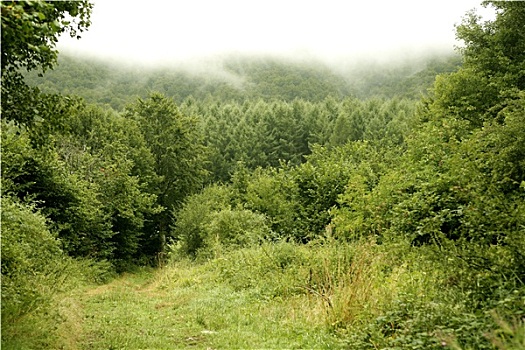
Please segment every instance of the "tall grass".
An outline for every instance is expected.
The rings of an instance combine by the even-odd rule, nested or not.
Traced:
[[[469,303],[469,292],[454,281],[461,277],[459,269],[454,270],[450,262],[437,259],[432,247],[412,247],[402,243],[379,245],[367,240],[349,243],[317,241],[307,245],[299,245],[288,242],[266,243],[261,246],[239,249],[209,261],[205,265],[217,272],[217,283],[226,283],[237,291],[243,291],[260,300],[288,300],[294,316],[307,321],[314,327],[321,327],[342,337],[350,348],[394,348],[408,346],[414,349],[440,349],[453,343],[446,339],[457,339],[457,345],[466,348],[492,349],[493,345],[486,335],[493,329],[499,329],[484,314],[473,309]],[[300,303],[303,308],[294,308],[294,303]]]
[[[71,293],[82,288],[106,281],[112,276],[110,265],[103,262],[95,262],[88,260],[77,260],[65,257],[61,260],[54,261],[48,274],[29,274],[25,280],[18,278],[14,283],[21,288],[30,289],[32,294],[12,295],[17,292],[9,286],[2,285],[2,337],[1,348],[17,350],[26,349],[75,349],[81,330],[82,317],[76,296]],[[22,304],[16,302],[20,297],[31,300]]]
[[[110,284],[84,287],[78,280],[81,271],[100,276],[99,268],[76,261],[68,270],[71,277],[68,283],[77,284],[76,291],[55,293],[47,308],[28,313],[8,330],[8,340],[2,345],[9,349],[97,349],[120,348],[320,348],[381,349],[490,349],[513,350],[522,348],[525,333],[520,312],[514,307],[515,317],[509,317],[508,313],[489,313],[487,309],[475,310],[469,302],[469,291],[458,281],[461,270],[453,268],[455,262],[438,260],[431,247],[413,247],[399,243],[381,244],[368,240],[345,243],[332,240],[320,240],[306,245],[287,242],[266,242],[261,245],[220,251],[198,261],[180,258],[159,269],[143,269],[112,280]],[[518,304],[524,300],[517,290],[512,301]]]
[[[319,321],[331,327],[348,327],[359,321],[365,322],[379,313],[390,303],[393,297],[409,287],[406,280],[411,272],[402,264],[393,260],[385,248],[368,241],[353,244],[341,243],[299,245],[287,242],[267,243],[259,247],[241,249],[212,261],[212,265],[217,270],[220,279],[228,283],[238,290],[248,289],[261,298],[288,297],[296,295],[305,296],[309,303],[313,314],[319,315]],[[414,275],[409,277],[414,281]]]

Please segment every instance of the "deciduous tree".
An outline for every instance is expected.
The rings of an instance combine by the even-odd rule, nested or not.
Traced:
[[[150,248],[161,252],[166,242],[166,236],[173,219],[172,215],[173,211],[179,209],[186,197],[200,189],[206,176],[205,165],[205,150],[202,140],[202,135],[198,128],[198,122],[196,118],[183,115],[173,101],[159,93],[153,93],[146,99],[138,99],[133,105],[129,106],[125,113],[126,117],[137,122],[154,159],[154,170],[161,180],[152,191],[157,197],[157,204],[163,208],[162,212],[151,217],[150,234],[157,237],[157,242]],[[153,236],[149,242],[153,242]]]

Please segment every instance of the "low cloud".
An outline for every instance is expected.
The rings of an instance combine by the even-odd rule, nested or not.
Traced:
[[[59,43],[59,50],[84,56],[97,57],[135,64],[139,63],[149,65],[173,65],[197,61],[209,57],[219,57],[233,53],[244,55],[274,55],[296,60],[313,58],[331,63],[353,59],[382,61],[403,56],[412,56],[434,50],[451,50],[455,44],[454,24],[459,23],[466,11],[477,8],[484,12],[478,2],[473,0],[426,2],[412,0],[361,2],[349,2],[332,0],[316,1],[276,0],[254,1],[227,0],[223,1],[199,0],[186,1],[156,0],[145,2],[137,0],[95,0],[91,27],[78,42],[64,36]]]

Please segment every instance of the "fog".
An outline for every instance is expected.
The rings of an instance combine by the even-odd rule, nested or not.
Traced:
[[[59,40],[58,48],[61,52],[88,57],[96,57],[129,64],[164,65],[181,65],[185,62],[209,62],[209,57],[222,57],[233,54],[277,56],[297,60],[317,59],[329,63],[340,63],[350,60],[374,60],[379,62],[413,57],[431,52],[452,51],[454,46],[459,44],[455,38],[454,24],[459,24],[467,11],[476,8],[479,14],[489,17],[493,10],[483,8],[476,0],[428,1],[403,0],[395,1],[337,1],[333,0],[313,1],[281,0],[250,1],[232,0],[219,1],[205,0],[151,0],[147,1],[129,0],[95,0],[91,27],[77,40],[64,36]]]

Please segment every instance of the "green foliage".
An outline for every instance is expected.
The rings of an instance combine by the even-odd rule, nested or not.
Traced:
[[[523,111],[525,107],[525,92],[521,91],[516,100],[509,101],[507,106],[498,113],[498,123],[487,123],[481,131],[475,134],[471,142],[473,146],[471,152],[479,154],[480,158],[476,160],[476,164],[486,177],[486,181],[496,188],[495,189],[507,194],[514,192],[518,192],[523,180],[525,179],[524,146],[524,132],[523,124],[524,120]]]
[[[125,123],[123,118],[96,108],[87,108],[70,117],[66,126],[72,132],[52,135],[56,148],[32,148],[28,134],[23,128],[6,124],[2,129],[3,157],[3,190],[24,199],[35,201],[45,215],[52,220],[51,226],[57,231],[66,252],[72,255],[117,261],[129,261],[139,254],[144,235],[143,231],[145,216],[158,212],[154,195],[148,192],[149,187],[154,185],[156,179],[151,169],[152,159],[137,128]]]
[[[175,241],[171,248],[171,253],[180,258],[187,256],[203,258],[213,256],[217,257],[230,250],[242,247],[255,245],[265,239],[270,238],[272,234],[268,226],[264,215],[240,208],[231,209],[235,198],[234,191],[228,186],[219,186],[215,185],[208,187],[200,193],[189,197],[182,208],[173,214],[177,219],[172,227],[172,235]]]
[[[224,294],[233,293],[258,303],[250,306],[250,313],[261,313],[267,305],[289,306],[287,319],[301,320],[305,329],[321,329],[348,347],[361,349],[518,348],[523,344],[523,312],[525,269],[525,104],[523,72],[523,4],[493,2],[498,11],[495,21],[483,23],[471,13],[457,29],[458,37],[465,41],[463,66],[457,72],[458,60],[430,64],[424,72],[406,67],[401,70],[410,77],[403,83],[392,70],[382,90],[379,71],[367,84],[371,94],[387,95],[397,88],[409,94],[435,71],[456,71],[437,78],[430,96],[419,105],[410,100],[373,98],[362,100],[347,97],[349,84],[325,70],[271,60],[230,62],[222,68],[231,80],[171,75],[144,78],[148,87],[161,90],[182,100],[198,89],[197,98],[187,98],[178,108],[173,100],[158,92],[137,100],[122,113],[87,105],[79,99],[44,94],[26,86],[16,68],[50,68],[53,61],[53,38],[41,56],[32,44],[3,69],[2,99],[2,178],[3,200],[2,315],[9,333],[2,338],[13,348],[61,347],[43,334],[60,312],[49,312],[64,280],[73,285],[81,268],[96,276],[98,267],[65,256],[106,258],[122,272],[134,263],[163,262],[165,242],[169,239],[171,257],[180,264],[187,256],[203,264],[218,293],[204,300],[214,307],[195,306],[191,318],[201,327],[226,328],[228,316],[239,322],[243,312],[213,319],[205,311],[217,311]],[[73,4],[3,3],[8,45],[28,43],[23,37],[13,38],[9,30],[39,23],[49,17],[28,10],[32,6],[58,10],[59,21],[44,37],[69,29],[61,16]],[[120,71],[107,80],[108,66],[95,73],[90,65],[79,68],[85,81],[92,73],[100,77],[86,86],[90,89],[122,77]],[[138,83],[102,101],[117,106],[127,99],[119,93],[145,93]],[[198,289],[202,277],[175,275],[179,287]],[[91,5],[79,2],[77,14],[85,21]],[[133,344],[118,333],[110,345]],[[27,327],[34,343],[15,335]],[[224,302],[239,308],[230,295]],[[173,88],[172,76],[183,87]],[[139,288],[142,294],[159,288]],[[66,87],[72,91],[79,87],[72,83]]]
[[[195,191],[200,185],[206,174],[203,168],[204,149],[201,142],[201,136],[197,127],[197,120],[193,117],[182,115],[171,100],[157,93],[153,93],[147,100],[138,99],[136,103],[130,106],[126,112],[125,117],[136,121],[153,156],[155,174],[163,178],[157,191],[161,205],[169,209],[177,208],[185,197]]]
[[[492,6],[497,12],[497,17],[492,21],[484,22],[474,13],[468,13],[465,17],[462,24],[457,27],[457,37],[465,42],[465,46],[459,50],[464,58],[466,68],[475,68],[479,75],[486,77],[490,76],[494,85],[499,86],[503,97],[509,92],[504,90],[515,86],[518,90],[525,90],[525,82],[523,78],[523,72],[525,57],[525,40],[521,34],[525,17],[525,9],[523,4],[494,1],[483,1],[484,6]]]
[[[64,320],[63,315],[59,312],[58,296],[88,282],[96,282],[105,281],[109,274],[108,264],[74,260],[67,256],[61,249],[61,243],[57,236],[49,230],[46,219],[33,205],[22,202],[4,193],[2,200],[2,283],[1,291],[2,301],[2,348],[13,349],[56,348],[63,346],[58,330]]]
[[[1,58],[3,74],[7,70],[16,70],[20,68],[26,68],[30,70],[37,68],[47,69],[52,67],[56,60],[57,52],[54,48],[58,40],[59,35],[65,32],[69,32],[70,36],[80,38],[79,34],[88,28],[90,24],[90,17],[92,6],[88,1],[65,1],[53,3],[38,1],[5,1],[1,3],[2,26],[2,53]]]
[[[499,327],[499,328],[491,332],[491,333],[488,337],[491,342],[497,349],[504,350],[516,350],[521,349],[525,347],[525,325],[523,320],[515,319],[508,321],[503,319],[494,313],[493,316]]]
[[[50,303],[50,295],[56,293],[61,284],[63,276],[60,270],[64,268],[66,263],[60,249],[60,242],[48,231],[45,218],[33,208],[23,204],[9,197],[4,197],[2,201],[2,326],[9,324],[18,318],[39,308],[40,304],[47,308],[46,303]],[[45,291],[50,288],[48,295]]]
[[[269,169],[265,171],[259,170],[253,173],[242,187],[244,193],[241,197],[245,207],[255,212],[263,214],[266,218],[271,229],[277,237],[286,238],[299,237],[298,228],[296,224],[298,215],[298,204],[295,199],[297,195],[297,188],[293,176],[287,168],[281,170]],[[237,180],[236,173],[233,180],[233,186],[240,185]]]
[[[144,223],[147,216],[157,214],[161,209],[155,204],[156,196],[152,192],[159,180],[153,169],[153,157],[145,142],[144,138],[136,124],[111,111],[105,111],[97,107],[87,107],[68,121],[68,126],[72,133],[62,136],[58,141],[58,151],[70,172],[89,184],[90,188],[95,194],[95,201],[99,203],[101,215],[110,227],[112,233],[110,238],[101,240],[112,253],[107,257],[119,264],[124,264],[143,255],[141,246],[149,241],[144,231]],[[70,234],[75,235],[82,231],[77,228]],[[93,244],[81,244],[81,246],[93,246]],[[72,251],[78,252],[78,247]]]
[[[294,165],[300,164],[303,160],[303,156],[310,152],[308,143],[313,137],[314,132],[318,134],[312,113],[312,104],[302,100],[297,100],[292,103],[288,103],[283,101],[268,103],[261,100],[256,100],[243,103],[213,104],[209,106],[204,105],[202,125],[205,135],[205,141],[210,151],[210,170],[214,176],[213,180],[228,181],[238,162],[243,162],[250,170],[258,167],[279,166],[281,162],[288,162]]]
[[[101,203],[96,199],[96,194],[90,187],[89,183],[80,178],[75,174],[68,173],[55,150],[45,149],[35,149],[31,147],[28,133],[21,128],[6,124],[2,129],[2,139],[3,153],[2,164],[3,168],[2,179],[4,193],[11,193],[15,196],[26,201],[33,201],[41,208],[43,213],[51,219],[53,227],[59,231],[61,236],[65,238],[63,242],[66,251],[86,256],[96,252],[93,256],[106,257],[111,253],[111,249],[101,249],[112,235],[101,209]]]
[[[513,329],[487,315],[489,310],[496,309],[507,319],[523,317],[524,245],[524,136],[522,74],[506,65],[498,65],[499,59],[509,54],[501,46],[509,37],[520,48],[520,36],[496,34],[509,30],[514,34],[523,5],[497,5],[501,10],[495,22],[477,26],[476,20],[465,24],[457,30],[460,37],[472,36],[466,49],[465,66],[457,72],[437,79],[432,96],[419,111],[419,124],[407,113],[411,110],[395,101],[388,104],[373,100],[362,103],[347,100],[341,103],[325,100],[325,109],[331,108],[330,127],[320,128],[309,134],[331,143],[331,147],[309,146],[311,153],[301,165],[250,173],[242,169],[231,178],[237,193],[237,204],[266,216],[273,230],[283,237],[304,241],[321,236],[328,242],[349,239],[357,243],[361,237],[373,236],[390,254],[395,263],[363,274],[373,276],[376,285],[365,283],[358,273],[335,275],[339,268],[330,266],[324,274],[311,267],[317,289],[311,288],[329,306],[330,326],[348,336],[348,346],[359,348],[440,348],[444,346],[487,349],[520,344],[520,327]],[[246,249],[230,260],[218,260],[222,274],[238,288],[259,288],[262,271],[279,273],[262,254],[271,255],[266,248],[253,259]],[[255,120],[266,120],[272,126],[272,112],[286,116],[286,109],[269,108],[259,103]],[[374,296],[383,295],[378,285],[387,285],[392,297],[373,304]],[[516,338],[500,339],[485,335],[498,330]],[[294,262],[294,267],[308,265],[303,256]],[[332,282],[345,280],[344,275],[354,283]],[[289,290],[272,284],[273,290]],[[482,52],[478,62],[476,44]],[[370,268],[373,255],[365,259]],[[373,311],[358,308],[368,304]],[[265,154],[271,154],[273,148],[267,147]],[[362,302],[363,294],[372,298]]]
[[[247,290],[259,299],[268,300],[275,297],[287,297],[304,294],[305,290],[301,288],[308,277],[308,266],[313,260],[308,260],[308,250],[303,246],[281,241],[282,242],[270,243],[266,242],[257,247],[253,247],[233,250],[213,261],[213,268],[219,272],[220,281],[230,284],[236,291]]]
[[[55,2],[33,1],[2,1],[1,6],[2,29],[1,33],[2,45],[1,61],[2,73],[2,85],[1,90],[3,119],[12,120],[25,125],[31,125],[34,121],[44,120],[53,115],[48,107],[54,105],[53,97],[39,96],[39,90],[27,86],[20,72],[21,69],[31,70],[36,69],[46,70],[53,67],[57,58],[56,43],[60,34],[67,32],[73,37],[80,38],[79,33],[89,28],[92,5],[87,1],[67,1]]]
[[[451,73],[456,71],[462,66],[462,60],[461,56],[450,53],[451,54],[431,55],[406,59],[401,61],[391,60],[384,60],[387,62],[382,63],[369,59],[365,61],[352,64],[345,68],[343,67],[343,76],[345,76],[348,82],[350,90],[354,96],[360,99],[369,99],[375,97],[390,99],[395,98],[419,99],[427,95],[428,89],[432,86],[437,75]]]
[[[236,102],[204,104],[196,111],[195,103],[183,104],[182,109],[202,114],[201,127],[204,133],[204,140],[209,152],[209,170],[212,175],[211,181],[229,181],[239,161],[243,163],[251,170],[261,167],[279,167],[283,164],[294,166],[304,163],[307,157],[313,150],[313,145],[318,144],[332,147],[341,146],[348,142],[362,140],[372,141],[379,148],[396,147],[404,144],[404,136],[415,124],[415,103],[407,100],[386,100],[374,99],[363,101],[349,98],[339,101],[332,98],[328,98],[322,102],[314,103],[303,100],[296,100],[291,103],[280,101],[266,102],[262,100],[248,101],[241,104]]]
[[[339,97],[348,94],[348,90],[344,80],[335,74],[327,67],[317,62],[290,62],[273,58],[253,58],[233,57],[223,65],[227,70],[246,79],[245,85],[248,90],[248,97],[253,98],[262,98],[266,100],[275,99],[289,101],[296,99],[303,99],[311,101],[319,101],[329,96],[335,96]]]
[[[351,95],[365,100],[375,97],[390,99],[399,97],[414,100],[426,95],[427,89],[431,87],[436,75],[456,71],[462,63],[460,57],[447,54],[420,58],[410,58],[400,63],[389,62],[384,64],[356,62],[346,68],[339,64],[336,69],[316,60],[297,62],[282,59],[265,57],[247,57],[229,56],[220,61],[203,62],[201,66],[212,67],[208,69],[192,67],[178,67],[162,68],[126,67],[100,60],[86,59],[62,55],[58,59],[58,66],[52,71],[47,72],[43,78],[32,72],[24,76],[31,86],[37,86],[45,92],[78,95],[93,103],[108,105],[119,112],[138,97],[147,98],[149,91],[158,91],[180,103],[190,98],[208,103],[218,101],[225,103],[234,101],[239,103],[256,100],[262,98],[266,101],[281,101],[292,102],[299,99],[317,103],[329,98],[340,99]]]
[[[264,243],[258,247],[238,249],[210,262],[219,273],[219,281],[231,285],[236,293],[246,293],[265,303],[284,299],[294,318],[300,317],[301,311],[293,309],[296,302],[305,306],[311,325],[320,324],[342,340],[347,347],[360,349],[393,348],[436,349],[455,345],[462,348],[491,349],[491,339],[485,335],[491,330],[500,329],[489,315],[473,312],[466,302],[466,294],[450,278],[450,269],[458,271],[453,262],[433,260],[428,254],[429,248],[413,248],[402,244],[376,245],[364,239],[350,244],[343,244],[332,241],[318,241],[314,244],[300,245],[285,242]],[[508,335],[516,333],[519,342],[519,331],[511,331],[507,328]]]
[[[260,298],[250,290],[236,290],[228,283],[221,282],[214,261],[198,264],[191,264],[186,261],[179,262],[157,270],[143,269],[134,274],[127,274],[105,286],[90,289],[79,298],[82,306],[81,323],[83,333],[77,336],[73,346],[98,350],[123,347],[132,349],[151,348],[157,349],[172,348],[225,348],[230,349],[245,348],[249,349],[262,348],[278,349],[289,347],[323,349],[339,348],[343,346],[342,340],[322,327],[307,309],[308,298],[287,299],[281,298]]]
[[[163,209],[149,218],[150,222],[149,231],[157,233],[157,240],[150,240],[150,249],[152,254],[163,251],[166,240],[166,235],[172,220],[172,211],[179,209],[185,198],[199,190],[207,174],[204,168],[205,150],[197,124],[196,118],[183,115],[178,109],[173,101],[158,93],[152,93],[147,100],[138,99],[136,103],[129,106],[124,115],[128,119],[136,122],[153,157],[153,165],[154,173],[160,180],[152,189],[157,198],[157,204]]]
[[[355,171],[368,159],[372,164],[375,153],[368,143],[355,142],[335,149],[330,149],[318,147],[308,158],[308,162],[293,170],[294,178],[297,187],[298,217],[297,226],[301,235],[298,239],[303,240],[319,235],[330,229],[330,212],[339,206],[338,198],[345,191],[345,187]]]
[[[480,127],[487,118],[483,114],[493,106],[494,100],[498,99],[498,86],[492,83],[490,78],[477,75],[475,70],[465,68],[449,76],[441,76],[436,79],[436,83],[434,87],[434,92],[436,100],[434,107],[439,111],[433,113],[440,113],[440,117],[451,116],[467,120],[475,127]]]
[[[225,209],[212,213],[210,220],[205,227],[205,245],[217,258],[225,250],[255,245],[270,237],[271,233],[266,224],[266,220],[264,216],[245,209]]]
[[[228,208],[230,204],[232,195],[230,189],[224,186],[210,186],[205,188],[202,192],[194,195],[187,198],[183,207],[172,215],[177,218],[172,228],[172,235],[177,243],[174,249],[174,253],[182,255],[187,255],[195,257],[198,251],[206,245],[206,226],[210,221],[213,214],[218,212],[224,208]]]
[[[483,4],[493,6],[499,11],[494,21],[481,22],[481,18],[471,11],[464,19],[462,24],[457,27],[457,37],[465,42],[465,47],[460,49],[464,59],[463,67],[459,71],[448,76],[440,77],[436,82],[430,110],[432,115],[439,118],[447,116],[452,116],[469,121],[472,127],[479,128],[486,121],[497,119],[498,113],[512,100],[518,97],[518,92],[525,90],[524,68],[525,63],[524,54],[525,40],[521,34],[523,30],[523,21],[525,17],[525,9],[522,3],[487,1]]]

